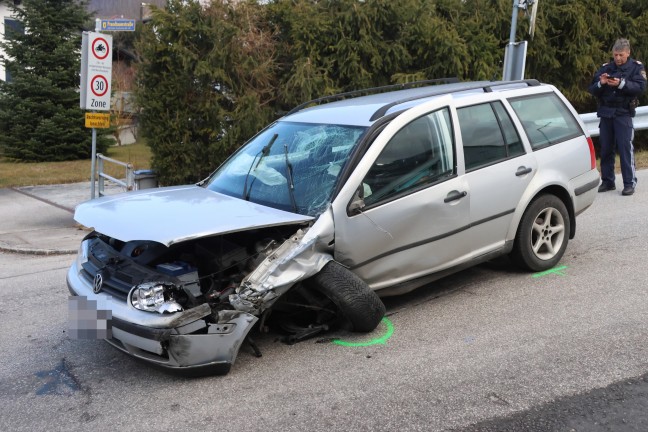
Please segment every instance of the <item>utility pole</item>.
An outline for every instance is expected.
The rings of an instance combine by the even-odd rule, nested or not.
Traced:
[[[519,10],[519,0],[513,0],[513,8],[511,22],[511,27],[509,41],[505,57],[505,61],[503,73],[503,80],[511,80],[513,73],[514,56],[513,54],[515,46],[515,42],[517,26],[517,21]]]
[[[524,9],[529,17],[530,21],[529,34],[532,39],[535,29],[535,21],[537,14],[537,9],[539,0],[513,0],[513,8],[511,20],[511,28],[509,42],[505,51],[505,55],[503,73],[503,80],[519,80],[524,78],[524,74],[526,58],[526,53],[528,41],[515,42],[519,9]]]

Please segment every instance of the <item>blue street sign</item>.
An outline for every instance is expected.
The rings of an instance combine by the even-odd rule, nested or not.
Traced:
[[[104,20],[101,20],[101,24],[100,31],[135,31],[135,19],[108,19]]]

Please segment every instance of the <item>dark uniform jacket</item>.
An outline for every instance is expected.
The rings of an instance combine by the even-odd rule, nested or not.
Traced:
[[[603,65],[599,68],[595,74],[591,84],[588,89],[591,94],[597,97],[599,104],[597,112],[598,117],[605,117],[610,118],[618,116],[630,116],[634,117],[636,105],[635,99],[646,89],[646,72],[643,64],[629,57],[625,64],[618,66],[612,61]],[[606,85],[599,85],[600,75],[606,72],[609,76],[623,79],[618,88]]]

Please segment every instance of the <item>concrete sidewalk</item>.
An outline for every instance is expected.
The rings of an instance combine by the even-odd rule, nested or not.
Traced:
[[[90,199],[90,181],[80,183],[0,189],[0,212],[2,216],[0,220],[0,251],[20,253],[46,255],[59,254],[75,254],[82,239],[89,231],[75,222],[73,218],[74,209],[79,203]],[[106,186],[106,194],[112,194],[121,192],[121,188]]]

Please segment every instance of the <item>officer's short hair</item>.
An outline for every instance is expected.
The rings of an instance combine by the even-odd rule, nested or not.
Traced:
[[[623,38],[618,38],[615,42],[613,46],[613,50],[614,52],[623,51],[630,51],[630,43],[627,39]]]

